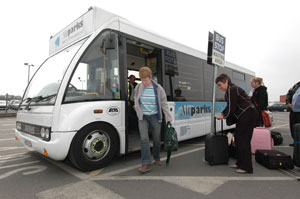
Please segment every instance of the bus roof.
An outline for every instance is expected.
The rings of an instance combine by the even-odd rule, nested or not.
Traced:
[[[200,51],[187,46],[162,36],[153,32],[140,27],[129,21],[117,15],[97,7],[90,7],[89,10],[62,30],[53,36],[50,37],[49,46],[49,56],[57,52],[91,34],[95,32],[99,32],[99,29],[104,30],[102,29],[110,28],[115,29],[119,31],[150,42],[172,49],[206,60],[207,58],[207,54]],[[239,71],[255,76],[254,72],[245,68],[232,63],[226,61],[225,66],[233,69]]]

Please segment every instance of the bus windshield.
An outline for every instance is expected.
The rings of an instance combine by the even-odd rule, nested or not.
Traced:
[[[48,105],[53,105],[56,99],[56,96],[64,75],[72,59],[76,53],[82,45],[86,40],[86,38],[68,48],[49,58],[48,58],[38,70],[30,82],[30,84],[27,89],[22,102],[22,105],[30,104],[31,105],[39,104],[39,105],[43,104]]]
[[[67,87],[63,103],[70,103],[87,101],[108,100],[116,100],[120,99],[119,65],[119,61],[118,40],[118,36],[116,33],[109,31],[104,31],[95,39],[87,49],[79,61],[74,71],[70,81]]]

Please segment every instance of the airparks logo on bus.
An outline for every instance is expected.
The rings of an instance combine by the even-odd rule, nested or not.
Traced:
[[[84,22],[83,24],[83,20],[76,22],[76,24],[75,24],[67,30],[63,32],[64,39],[65,38],[71,37],[70,36],[70,35],[75,33],[79,31],[83,28]]]
[[[120,111],[119,107],[113,106],[111,108],[110,106],[107,110],[107,114],[111,115],[112,116],[118,115],[120,112]]]
[[[57,48],[60,44],[60,37],[57,37],[55,41],[55,45]]]

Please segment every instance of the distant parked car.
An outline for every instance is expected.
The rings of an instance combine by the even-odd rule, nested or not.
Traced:
[[[4,100],[0,100],[0,110],[5,110],[6,108],[6,101]]]
[[[9,103],[11,104],[9,105],[11,109],[16,110],[18,110],[18,108],[20,104],[20,101],[22,100],[13,100]]]
[[[280,111],[287,112],[288,110],[288,106],[287,108],[286,104],[280,103],[276,103],[272,105],[267,108],[269,111]]]

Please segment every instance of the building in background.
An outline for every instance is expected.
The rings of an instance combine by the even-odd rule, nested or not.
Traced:
[[[286,95],[281,95],[280,98],[280,102],[285,103],[286,101]]]

